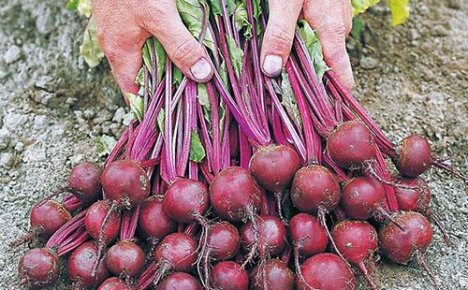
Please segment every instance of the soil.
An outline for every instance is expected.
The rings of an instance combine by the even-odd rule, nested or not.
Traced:
[[[11,249],[7,243],[28,230],[28,211],[34,201],[63,185],[72,165],[84,160],[99,160],[96,150],[96,141],[103,136],[116,138],[122,130],[124,110],[120,95],[105,62],[95,69],[89,69],[78,53],[84,24],[77,14],[64,10],[62,1],[11,0],[4,3],[0,9],[0,243],[0,289],[5,289],[17,282],[16,269],[17,261],[27,246]],[[356,81],[355,94],[395,142],[410,133],[423,134],[431,140],[434,150],[438,155],[449,157],[452,163],[466,174],[468,167],[466,155],[468,151],[468,8],[461,0],[429,1],[412,1],[412,15],[407,23],[395,28],[390,25],[389,12],[386,6],[378,6],[361,17],[366,26],[357,38],[350,38],[348,44]],[[439,231],[435,229],[434,243],[424,256],[443,289],[468,289],[468,228],[468,197],[464,184],[459,180],[432,169],[426,176],[433,193],[433,209],[440,213],[454,243],[452,247],[445,246]],[[430,285],[428,278],[419,265],[412,263],[406,266],[385,263],[378,268],[382,289],[427,289]]]

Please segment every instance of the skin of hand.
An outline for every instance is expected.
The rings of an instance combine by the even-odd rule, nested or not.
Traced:
[[[97,25],[98,40],[109,62],[114,75],[123,93],[138,93],[138,87],[135,83],[136,76],[142,64],[141,49],[146,39],[153,35],[159,40],[174,63],[188,77],[197,82],[206,82],[213,76],[213,69],[209,57],[201,45],[190,33],[184,25],[177,11],[175,0],[93,0],[93,14]],[[327,63],[338,75],[346,87],[350,89],[353,84],[353,80],[351,68],[345,45],[345,38],[351,28],[351,5],[349,0],[269,0],[270,15],[265,34],[261,52],[262,71],[269,76],[278,76],[289,55],[293,41],[296,22],[301,12],[308,23],[318,32],[319,38],[322,43],[324,56]]]
[[[351,89],[354,83],[350,61],[346,49],[345,40],[351,29],[352,25],[352,13],[351,0],[269,0],[270,15],[262,47],[261,58],[263,61],[263,69],[264,73],[270,76],[275,76],[279,74],[289,55],[293,41],[296,24],[299,14],[317,31],[319,39],[322,45],[324,57],[327,64],[336,72],[342,83],[347,89]]]

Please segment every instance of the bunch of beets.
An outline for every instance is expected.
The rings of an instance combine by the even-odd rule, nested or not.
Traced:
[[[139,78],[140,94],[129,99],[136,116],[125,131],[103,166],[86,162],[73,167],[66,186],[35,204],[30,213],[31,232],[12,243],[18,245],[36,238],[46,242],[44,247],[28,250],[19,261],[19,284],[34,289],[51,287],[61,275],[61,261],[66,262],[67,281],[77,289],[177,289],[184,290],[213,289],[232,290],[263,289],[315,289],[328,290],[357,288],[355,274],[360,272],[370,289],[378,289],[376,270],[379,252],[388,261],[401,264],[416,260],[438,286],[423,258],[434,233],[429,220],[436,222],[448,238],[430,204],[431,194],[422,176],[432,165],[464,178],[431,152],[430,143],[423,137],[411,134],[395,146],[351,94],[341,86],[335,74],[325,67],[315,33],[304,22],[299,24],[292,52],[280,77],[271,78],[261,74],[259,48],[268,16],[264,1],[177,1],[183,21],[205,46],[217,72],[207,84],[197,84],[182,76],[165,55],[159,43],[153,39],[148,40],[143,50],[144,62]],[[53,200],[60,194],[64,194],[61,202]],[[389,168],[390,159],[397,170]]]

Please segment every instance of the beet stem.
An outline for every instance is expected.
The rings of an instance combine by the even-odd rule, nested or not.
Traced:
[[[402,232],[406,231],[406,228],[398,223],[391,215],[380,206],[376,208],[376,213],[379,214],[390,221],[392,223],[398,227]]]

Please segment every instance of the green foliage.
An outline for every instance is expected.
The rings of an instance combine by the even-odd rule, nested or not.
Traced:
[[[190,143],[191,143],[189,158],[192,161],[197,163],[201,163],[205,157],[206,153],[204,148],[200,140],[200,138],[196,131],[191,131],[191,139]]]
[[[244,54],[242,49],[238,47],[235,41],[235,40],[230,37],[227,37],[227,43],[234,71],[238,78],[239,77],[240,77],[242,70],[242,65]]]
[[[409,8],[408,3],[409,5],[409,0],[389,0],[389,5],[392,16],[392,23],[395,27],[396,26],[403,23],[408,19],[409,15]]]
[[[127,98],[130,105],[130,107],[131,111],[135,114],[136,118],[141,122],[143,120],[144,110],[144,102],[142,98],[136,95],[129,93],[127,93]]]
[[[100,157],[106,156],[111,153],[117,142],[114,137],[106,135],[101,135],[103,136],[100,136],[95,139],[96,143],[96,151]]]
[[[83,41],[80,47],[80,53],[88,65],[92,68],[96,67],[104,57],[104,54],[101,49],[97,40],[97,34],[95,22],[93,18],[90,18],[86,27],[83,37]]]
[[[322,81],[323,76],[325,72],[329,69],[325,62],[323,58],[323,54],[321,45],[319,41],[317,33],[313,30],[307,22],[301,19],[298,23],[299,28],[298,29],[299,33],[304,41],[309,53],[311,59],[314,65],[315,70],[317,74],[319,81]]]
[[[377,4],[381,0],[352,0],[351,3],[352,3],[353,15],[355,16],[362,13],[368,9],[369,8]]]

